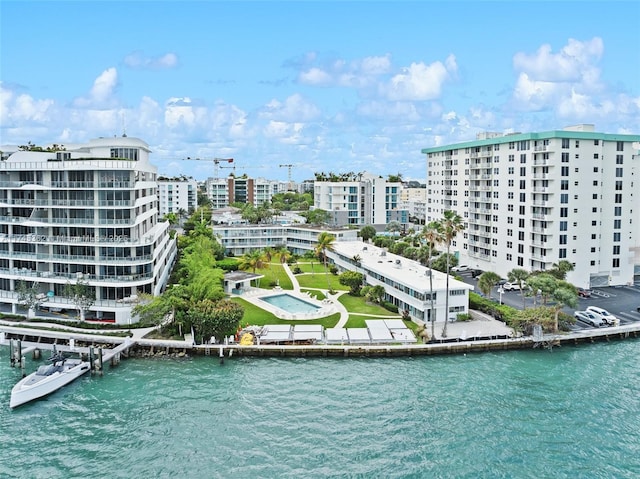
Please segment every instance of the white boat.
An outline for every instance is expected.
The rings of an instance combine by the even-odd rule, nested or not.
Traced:
[[[55,354],[49,359],[50,364],[43,365],[39,366],[37,370],[20,380],[12,389],[10,401],[10,408],[13,408],[36,399],[43,397],[59,389],[90,370],[90,363],[81,359],[67,358],[62,354]]]

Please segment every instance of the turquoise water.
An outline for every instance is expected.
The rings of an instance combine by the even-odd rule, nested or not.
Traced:
[[[295,297],[288,294],[281,294],[277,295],[262,297],[259,299],[290,313],[309,313],[318,311],[320,308],[313,304]]]
[[[101,377],[85,376],[48,398],[13,410],[8,410],[9,390],[19,378],[19,370],[10,368],[7,347],[0,347],[0,478],[274,478],[370,477],[395,478],[636,478],[640,476],[640,341],[631,340],[568,348],[431,357],[380,359],[285,359],[275,358],[227,359],[222,367],[214,356],[182,360],[127,359]],[[29,371],[37,365],[29,361]]]

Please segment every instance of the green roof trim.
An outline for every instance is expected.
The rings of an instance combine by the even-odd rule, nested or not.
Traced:
[[[592,132],[560,130],[546,132],[509,134],[481,140],[477,140],[422,149],[420,153],[425,154],[434,153],[452,150],[485,146],[499,144],[509,144],[507,143],[529,140],[540,140],[556,138],[565,138],[579,140],[583,139],[586,140],[616,141],[635,142],[640,142],[640,135],[616,134],[612,134]]]

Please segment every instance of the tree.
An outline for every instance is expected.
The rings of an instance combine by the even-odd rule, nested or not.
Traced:
[[[427,248],[428,252],[427,257],[427,261],[429,269],[429,286],[430,308],[429,317],[431,324],[431,341],[435,340],[435,318],[433,290],[432,263],[432,254],[436,244],[440,243],[443,239],[438,222],[432,221],[423,228],[422,234],[427,243]]]
[[[371,225],[367,225],[360,229],[359,235],[365,242],[375,237],[377,233],[376,229]]]
[[[64,289],[64,296],[68,297],[75,307],[79,314],[80,321],[84,321],[86,313],[95,302],[95,292],[94,288],[90,286],[88,282],[82,278],[78,278],[76,282],[74,283],[67,282]]]
[[[320,209],[314,209],[306,212],[304,215],[309,223],[312,225],[318,225],[327,224],[331,218],[331,214],[328,211]]]
[[[27,318],[29,319],[33,317],[40,306],[45,299],[45,295],[40,293],[38,283],[32,282],[30,287],[24,280],[19,280],[16,285],[16,291],[18,295],[18,304],[19,304],[27,309]]]
[[[529,273],[525,270],[520,268],[515,268],[508,273],[507,278],[509,282],[516,283],[519,285],[520,291],[522,297],[523,303],[523,309],[526,309],[526,304],[525,295],[523,290],[524,288],[524,284],[525,280],[529,277]]]
[[[574,265],[570,262],[566,260],[561,260],[557,263],[554,263],[551,270],[549,270],[549,274],[553,275],[556,278],[560,280],[565,280],[567,273],[574,270]]]
[[[446,286],[445,309],[445,321],[442,333],[442,337],[447,337],[447,329],[449,310],[449,289],[450,267],[450,247],[453,240],[464,228],[464,224],[461,216],[458,215],[455,211],[449,210],[444,210],[444,217],[439,221],[440,229],[440,233],[447,248],[446,253]]]
[[[542,304],[546,305],[549,298],[558,286],[558,279],[547,273],[535,275],[529,275],[527,279],[527,289],[530,289],[536,299],[539,292],[542,297]],[[534,306],[536,302],[534,299]]]
[[[433,258],[431,267],[436,270],[442,272],[446,273],[447,269],[447,263],[450,268],[457,266],[458,260],[454,255],[449,253],[443,252],[434,259]]]
[[[358,272],[352,271],[344,271],[339,277],[339,283],[350,288],[350,294],[355,296],[359,295],[362,286],[363,278],[363,274]]]
[[[398,221],[393,220],[388,223],[385,228],[385,231],[392,233],[392,234],[399,233],[404,230],[403,229],[403,225]]]
[[[223,338],[236,332],[244,313],[244,309],[238,304],[227,300],[215,301],[206,299],[193,304],[187,313],[196,334],[203,339],[212,337],[216,338],[221,342]]]
[[[574,308],[578,305],[578,299],[576,291],[577,290],[566,283],[553,291],[552,298],[555,302],[554,311],[554,332],[558,332],[558,318],[560,311],[564,306],[568,306]]]
[[[253,250],[246,253],[240,258],[238,265],[239,270],[247,270],[251,269],[255,275],[257,269],[269,268],[269,264],[267,260],[263,251],[259,250]]]
[[[478,280],[478,287],[486,297],[490,297],[490,293],[496,283],[501,279],[499,275],[493,272],[488,271],[483,273],[480,276]]]
[[[330,291],[331,287],[329,281],[328,271],[327,266],[327,251],[334,251],[334,245],[336,238],[334,235],[327,232],[321,232],[318,236],[316,246],[314,250],[318,258],[322,260],[324,265],[325,271],[327,278],[328,288]]]
[[[366,286],[362,288],[362,293],[368,301],[375,303],[381,303],[383,299],[385,294],[385,290],[383,286],[379,285],[373,286]]]

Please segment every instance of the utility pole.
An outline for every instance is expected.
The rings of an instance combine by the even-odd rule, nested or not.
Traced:
[[[296,165],[290,164],[280,164],[279,167],[284,167],[288,168],[288,183],[287,187],[288,191],[292,191],[293,190],[292,181],[292,168]]]

